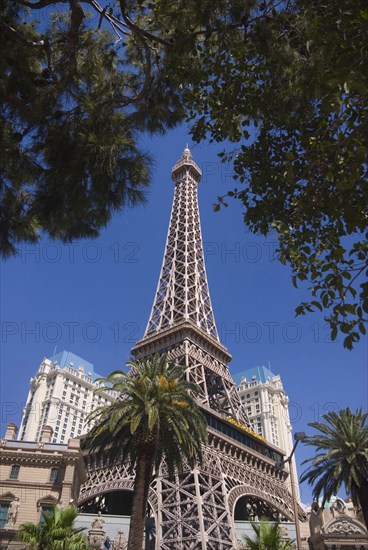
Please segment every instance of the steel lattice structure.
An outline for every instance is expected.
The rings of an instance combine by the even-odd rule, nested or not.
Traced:
[[[236,502],[244,496],[260,501],[287,519],[293,519],[292,499],[284,483],[288,472],[276,468],[276,461],[282,457],[281,451],[249,431],[248,421],[227,365],[232,357],[219,340],[211,304],[205,268],[197,195],[197,187],[202,175],[187,147],[172,171],[175,192],[163,263],[153,307],[144,337],[131,351],[136,359],[145,359],[156,353],[167,353],[170,360],[186,366],[187,377],[200,386],[199,405],[207,417],[209,440],[204,452],[204,465],[188,471],[174,480],[168,480],[164,463],[151,485],[149,503],[156,520],[156,548],[161,550],[232,550],[237,547],[234,525],[234,513]],[[132,475],[127,464],[115,465],[101,464],[92,457],[86,457],[89,474],[87,483],[81,488],[80,503],[108,491],[126,489],[131,490],[133,486]]]
[[[218,341],[218,336],[211,304],[205,268],[197,195],[197,188],[201,175],[201,171],[192,158],[189,149],[185,149],[182,157],[174,167],[172,171],[172,176],[175,183],[175,192],[163,263],[157,291],[152,310],[145,334],[146,336],[171,326],[178,320],[189,319]]]

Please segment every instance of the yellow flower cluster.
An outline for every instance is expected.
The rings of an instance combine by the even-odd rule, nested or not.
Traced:
[[[177,385],[177,381],[176,380],[168,381],[166,377],[161,375],[159,378],[159,384],[161,388],[172,390],[176,389]]]
[[[231,417],[226,417],[226,420],[244,432],[260,440],[261,441],[266,442],[265,438],[256,433],[249,428],[243,424],[235,420]]]
[[[169,387],[169,383],[166,377],[162,376],[160,376],[159,379],[159,383],[160,387],[167,389]]]

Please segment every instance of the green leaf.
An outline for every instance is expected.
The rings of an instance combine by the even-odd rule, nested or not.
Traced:
[[[151,432],[153,429],[157,421],[158,417],[158,411],[156,407],[153,407],[149,409],[148,414],[148,430]]]
[[[130,423],[130,433],[133,435],[135,433],[139,426],[141,422],[142,418],[140,414],[134,415]]]
[[[346,304],[343,306],[346,312],[351,314],[354,315],[356,314],[356,306],[351,304]]]

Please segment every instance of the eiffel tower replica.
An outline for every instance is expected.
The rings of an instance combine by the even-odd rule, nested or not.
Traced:
[[[167,477],[164,464],[150,486],[149,507],[156,523],[156,550],[233,550],[238,548],[234,522],[236,504],[242,499],[243,508],[255,519],[262,515],[289,520],[293,519],[292,499],[286,485],[287,471],[276,467],[276,463],[283,459],[283,453],[251,430],[228,366],[232,356],[220,342],[213,315],[205,268],[197,195],[197,190],[201,177],[201,171],[186,146],[181,158],[172,169],[175,191],[164,257],[156,295],[144,336],[131,351],[136,360],[147,359],[153,355],[166,353],[169,359],[185,366],[188,379],[196,383],[200,389],[198,403],[208,422],[208,443],[205,448],[203,465],[187,471],[172,481]],[[87,456],[88,481],[81,488],[79,504],[110,491],[133,489],[133,479],[128,464],[105,465],[92,456]],[[300,508],[300,519],[304,513]]]

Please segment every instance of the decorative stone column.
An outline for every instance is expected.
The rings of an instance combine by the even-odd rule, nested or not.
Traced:
[[[89,544],[92,549],[98,549],[102,546],[106,539],[106,533],[103,528],[104,521],[99,511],[98,515],[92,523],[91,528],[88,532],[88,536],[87,539]]]

